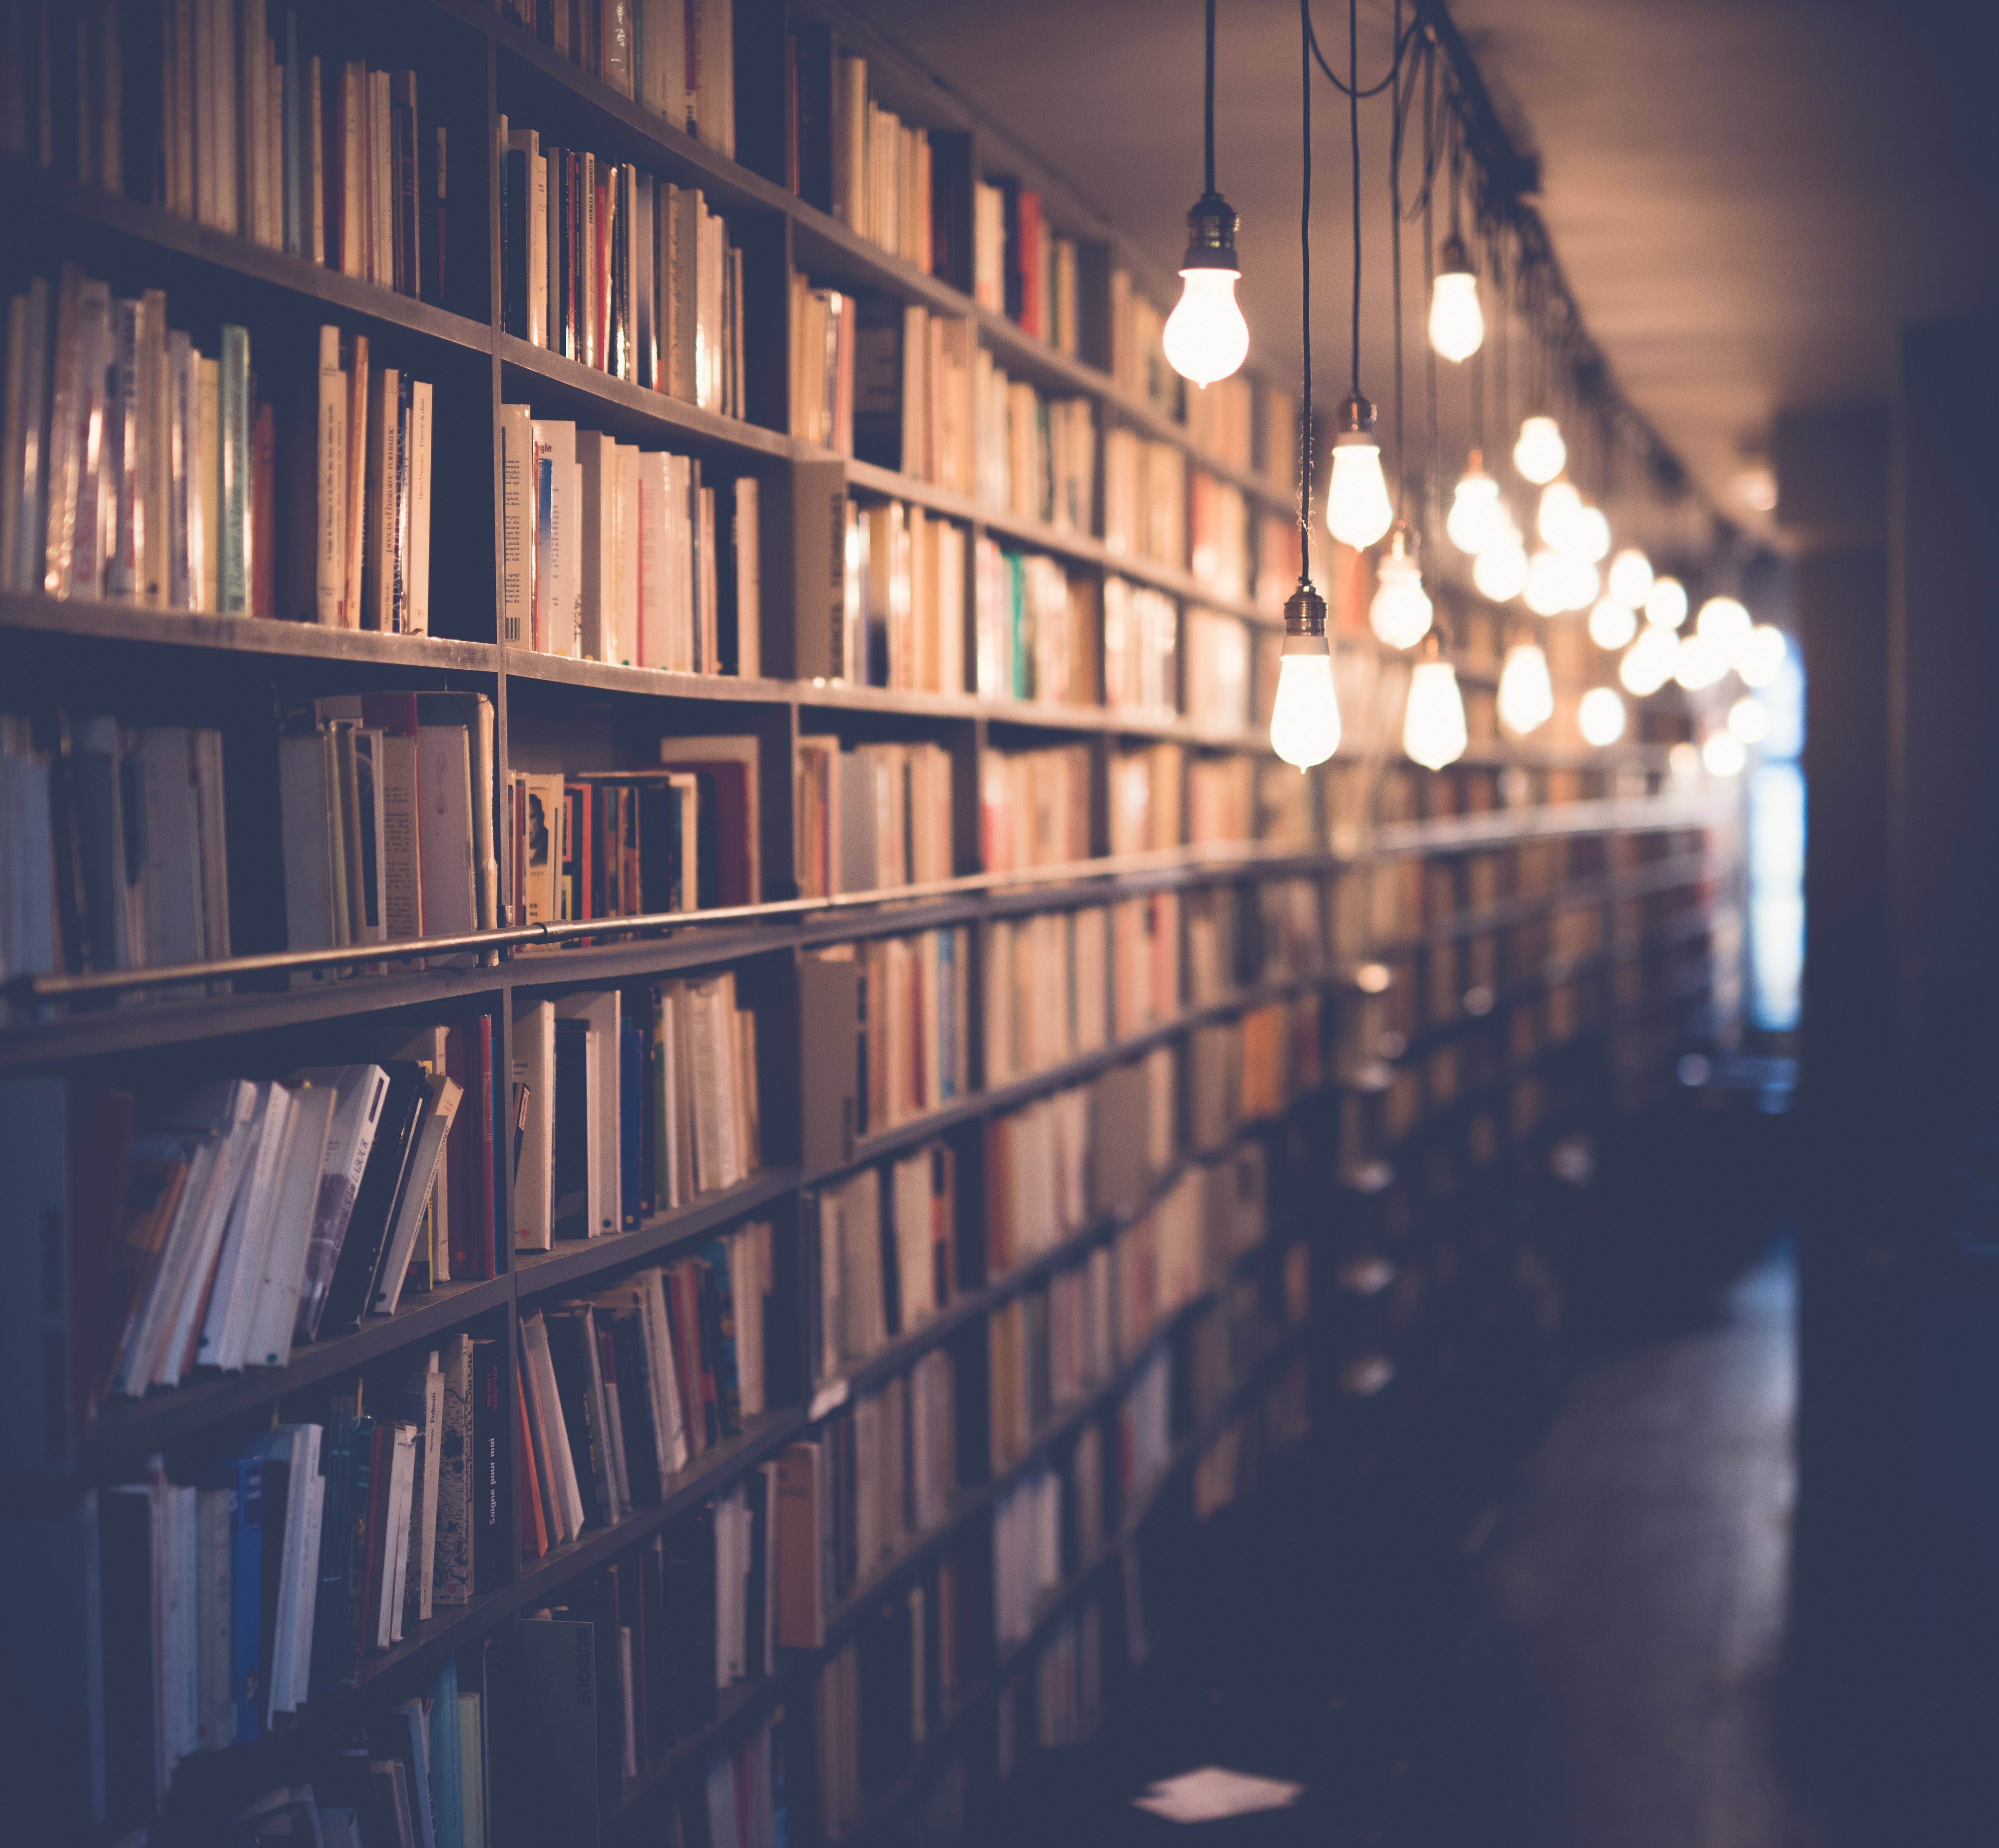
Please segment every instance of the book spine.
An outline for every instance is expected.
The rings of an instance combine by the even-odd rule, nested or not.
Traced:
[[[220,380],[220,556],[218,563],[218,595],[220,613],[248,614],[250,604],[250,478],[252,458],[249,335],[247,328],[227,324],[223,327]]]

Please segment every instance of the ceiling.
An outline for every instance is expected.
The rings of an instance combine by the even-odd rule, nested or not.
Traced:
[[[1516,146],[1540,161],[1541,211],[1585,321],[1627,395],[1684,461],[1713,506],[1754,532],[1769,522],[1742,495],[1744,468],[1763,452],[1777,408],[1885,398],[1893,384],[1894,331],[1902,323],[1999,307],[1999,161],[1990,158],[1987,78],[1999,64],[1999,5],[1900,0],[1453,0],[1450,7]],[[1054,169],[1085,202],[1172,269],[1184,238],[1183,213],[1200,190],[1202,5],[1187,0],[851,0],[849,7]],[[1242,215],[1242,298],[1256,359],[1287,375],[1298,368],[1299,22],[1289,0],[1222,0],[1218,27],[1218,183]],[[1346,102],[1321,78],[1314,84],[1313,340],[1317,388],[1327,405],[1346,388],[1352,222]],[[1393,428],[1386,99],[1363,103],[1363,384]],[[1408,441],[1413,470],[1423,445],[1420,231],[1405,237]],[[1440,364],[1441,473],[1454,476],[1468,432],[1470,370]],[[1360,0],[1360,64],[1364,82],[1384,71],[1392,26],[1387,0]],[[1344,67],[1347,23],[1336,0],[1315,0],[1314,23],[1325,54]],[[1521,360],[1515,359],[1512,417],[1520,415]]]

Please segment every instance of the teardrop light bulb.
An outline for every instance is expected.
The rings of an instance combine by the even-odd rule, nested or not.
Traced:
[[[1529,575],[1529,560],[1519,534],[1509,521],[1505,532],[1478,555],[1473,570],[1474,582],[1480,594],[1495,603],[1504,603],[1522,594]]]
[[[1551,548],[1544,547],[1534,552],[1529,560],[1523,596],[1529,608],[1538,615],[1551,617],[1568,608],[1568,587],[1563,556]]]
[[[1600,574],[1595,565],[1568,552],[1556,553],[1563,611],[1579,612],[1590,607],[1596,600],[1601,585]]]
[[[1485,331],[1476,276],[1470,269],[1468,257],[1461,239],[1453,237],[1447,240],[1442,251],[1442,266],[1434,279],[1428,328],[1431,346],[1440,355],[1453,362],[1460,362],[1479,350]]]
[[[1600,508],[1586,504],[1579,508],[1568,529],[1564,549],[1576,557],[1592,564],[1600,563],[1609,553],[1611,534],[1608,519]]]
[[[1609,594],[1633,612],[1644,608],[1652,588],[1654,574],[1644,551],[1630,547],[1618,553],[1610,566],[1608,585]]]
[[[1440,658],[1418,661],[1412,671],[1405,709],[1403,740],[1404,751],[1412,760],[1435,771],[1456,761],[1465,751],[1468,740],[1464,703],[1453,666]]]
[[[1746,686],[1760,688],[1771,685],[1782,671],[1788,648],[1783,633],[1770,624],[1755,625],[1736,656],[1737,672]]]
[[[1559,477],[1544,487],[1537,506],[1536,526],[1540,537],[1547,546],[1566,550],[1572,525],[1582,510],[1581,496],[1572,483]]]
[[[1536,730],[1554,715],[1554,694],[1546,654],[1537,643],[1523,640],[1509,648],[1503,665],[1496,699],[1500,722],[1516,737],[1523,737]]]
[[[1656,692],[1673,675],[1680,644],[1679,638],[1672,628],[1647,623],[1620,660],[1618,677],[1627,690],[1640,699]]]
[[[1302,579],[1285,605],[1284,640],[1270,725],[1270,739],[1274,754],[1302,771],[1330,758],[1339,745],[1341,728],[1326,623],[1326,603],[1309,582]]]
[[[1176,371],[1201,388],[1234,374],[1242,365],[1249,351],[1249,331],[1235,295],[1239,272],[1204,268],[1183,270],[1183,295],[1164,325],[1162,338],[1166,356]]]
[[[1754,622],[1747,608],[1733,597],[1719,596],[1708,599],[1702,606],[1696,619],[1696,632],[1720,647],[1732,665],[1751,633]]]
[[[1459,550],[1474,558],[1503,537],[1508,529],[1498,480],[1484,473],[1480,452],[1473,450],[1466,471],[1455,486],[1453,504],[1445,525],[1447,535]]]
[[[1669,630],[1677,630],[1685,621],[1688,611],[1688,598],[1683,585],[1672,576],[1656,578],[1645,601],[1644,609],[1648,622]]]
[[[1561,473],[1567,461],[1567,449],[1555,418],[1538,414],[1524,419],[1513,452],[1515,465],[1523,478],[1538,486],[1551,481]]]
[[[1414,554],[1415,539],[1403,522],[1397,522],[1392,531],[1389,550],[1381,558],[1377,568],[1377,590],[1370,607],[1370,622],[1375,635],[1387,645],[1400,650],[1412,647],[1430,629],[1433,615],[1432,601],[1422,588],[1420,567]]]
[[[1744,695],[1731,706],[1727,717],[1728,729],[1745,745],[1761,743],[1769,734],[1770,723],[1769,710],[1753,694]]]
[[[1342,401],[1338,414],[1326,505],[1327,526],[1334,538],[1358,550],[1372,546],[1387,533],[1394,518],[1382,471],[1379,447],[1374,437],[1374,410],[1371,403],[1356,392]]]
[[[1637,630],[1638,620],[1634,611],[1613,592],[1599,599],[1590,612],[1588,629],[1592,640],[1599,647],[1612,652],[1620,649],[1630,642]]]
[[[1586,743],[1601,748],[1614,743],[1623,734],[1626,722],[1626,710],[1623,700],[1612,688],[1599,686],[1587,690],[1578,703],[1578,726]]]

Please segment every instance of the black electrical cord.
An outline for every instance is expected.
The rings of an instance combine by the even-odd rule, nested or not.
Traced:
[[[1405,415],[1403,267],[1401,234],[1402,216],[1400,178],[1403,147],[1404,120],[1399,108],[1392,115],[1390,167],[1391,269],[1394,410],[1395,515],[1398,523],[1405,518],[1407,479]],[[1395,37],[1400,42],[1401,0],[1394,0]],[[1356,302],[1359,292],[1356,269]]]
[[[1422,514],[1422,525],[1428,529],[1436,518],[1440,494],[1440,458],[1436,352],[1427,336],[1422,343],[1426,363],[1429,448],[1426,469]],[[1426,172],[1435,172],[1435,122],[1434,47],[1426,44],[1422,61],[1424,78],[1424,154]],[[1434,295],[1435,248],[1429,188],[1426,185],[1422,217],[1424,255],[1424,301],[1426,312]]]
[[[1308,9],[1305,18],[1305,31],[1308,52],[1332,85],[1342,94],[1364,99],[1379,95],[1393,82],[1408,39],[1419,29],[1419,19],[1413,19],[1406,33],[1398,31],[1392,47],[1391,62],[1389,71],[1380,82],[1365,88],[1357,88],[1357,71],[1353,85],[1341,79],[1328,63],[1318,43]]]
[[[1352,180],[1353,279],[1351,322],[1352,374],[1350,382],[1352,391],[1357,397],[1360,392],[1360,296],[1362,276],[1362,242],[1357,62],[1357,0],[1349,0],[1349,65],[1353,82],[1346,89],[1349,102],[1349,135]],[[1390,81],[1393,80],[1396,67],[1391,64]]]
[[[1300,0],[1303,43],[1301,52],[1302,158],[1301,222],[1301,269],[1302,411],[1299,429],[1300,471],[1298,514],[1301,538],[1301,586],[1308,586],[1311,578],[1311,504],[1315,432],[1313,417],[1313,373],[1311,345],[1310,230],[1312,165],[1311,63],[1305,54],[1312,48],[1308,0]]]
[[[1207,0],[1205,54],[1205,140],[1204,193],[1212,196],[1215,191],[1214,119],[1214,89],[1216,0]]]

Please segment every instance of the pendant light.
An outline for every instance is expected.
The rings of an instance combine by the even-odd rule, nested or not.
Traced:
[[[1685,621],[1689,607],[1687,595],[1682,584],[1675,577],[1667,576],[1656,578],[1646,598],[1644,609],[1649,624],[1671,631],[1678,629]]]
[[[1557,421],[1551,415],[1536,414],[1524,419],[1512,453],[1516,468],[1524,479],[1537,486],[1550,483],[1560,474],[1567,461],[1567,448]]]
[[[1183,293],[1162,329],[1163,352],[1174,369],[1200,388],[1235,373],[1247,357],[1249,332],[1235,296],[1240,270],[1234,243],[1239,217],[1215,189],[1214,103],[1215,0],[1206,0],[1205,191],[1187,215],[1189,239],[1181,269]]]
[[[1455,486],[1452,508],[1446,521],[1446,532],[1459,550],[1475,558],[1504,537],[1508,530],[1498,481],[1484,472],[1481,452],[1475,448],[1470,452],[1467,470]]]
[[[1600,648],[1614,653],[1630,643],[1637,632],[1639,620],[1636,613],[1613,590],[1597,601],[1590,611],[1588,626],[1591,640]]]
[[[1425,645],[1425,657],[1416,663],[1412,674],[1405,714],[1403,745],[1406,756],[1435,772],[1460,758],[1469,744],[1463,699],[1453,665],[1442,657],[1441,636],[1433,630]]]
[[[1389,548],[1377,567],[1378,588],[1370,606],[1370,622],[1374,633],[1385,644],[1400,650],[1413,647],[1431,629],[1433,612],[1433,602],[1423,588],[1416,554],[1419,538],[1404,522],[1397,521],[1391,529]]]
[[[1680,644],[1679,637],[1672,628],[1647,623],[1619,662],[1619,679],[1628,691],[1642,699],[1656,692],[1673,676]]]
[[[1350,390],[1339,406],[1332,452],[1332,470],[1327,496],[1327,525],[1333,537],[1357,550],[1371,546],[1387,533],[1394,516],[1381,469],[1379,445],[1374,435],[1376,409],[1360,389],[1360,335],[1362,248],[1358,102],[1357,0],[1349,0],[1349,137],[1353,180],[1353,280],[1351,320]]]
[[[1634,546],[1621,550],[1612,561],[1608,581],[1608,594],[1632,612],[1644,608],[1654,584],[1654,573],[1645,553]]]
[[[1717,596],[1704,602],[1696,619],[1696,633],[1719,646],[1732,665],[1748,642],[1753,627],[1753,619],[1746,607],[1733,597]]]
[[[1568,608],[1568,584],[1563,556],[1551,547],[1545,546],[1536,550],[1529,558],[1523,595],[1529,609],[1543,617],[1557,615]]]
[[[1508,516],[1503,534],[1478,556],[1473,573],[1474,584],[1482,595],[1495,603],[1505,603],[1521,595],[1527,582],[1530,564],[1520,536]]]
[[[1783,632],[1769,624],[1756,624],[1736,657],[1736,671],[1745,685],[1755,689],[1769,686],[1780,674],[1786,658],[1787,645]]]
[[[1537,729],[1554,714],[1554,699],[1547,656],[1538,642],[1525,635],[1507,650],[1496,696],[1500,723],[1515,737],[1524,737]]]
[[[1279,758],[1304,771],[1332,756],[1340,741],[1341,728],[1326,623],[1326,603],[1311,581],[1311,503],[1314,456],[1310,293],[1311,125],[1311,36],[1308,0],[1301,0],[1303,147],[1301,221],[1301,269],[1302,411],[1298,502],[1301,561],[1300,579],[1284,608],[1284,636],[1270,726],[1271,748]]]
[[[1565,477],[1557,477],[1544,487],[1539,501],[1536,524],[1538,534],[1546,546],[1557,550],[1568,550],[1574,525],[1583,509],[1580,493]]]
[[[1433,351],[1454,363],[1460,363],[1477,352],[1483,343],[1485,329],[1475,274],[1472,272],[1463,241],[1454,233],[1443,244],[1441,267],[1434,280],[1429,319],[1429,336]]]
[[[1600,749],[1615,743],[1623,735],[1627,719],[1624,702],[1614,689],[1604,685],[1586,690],[1578,703],[1578,727],[1585,742]]]

